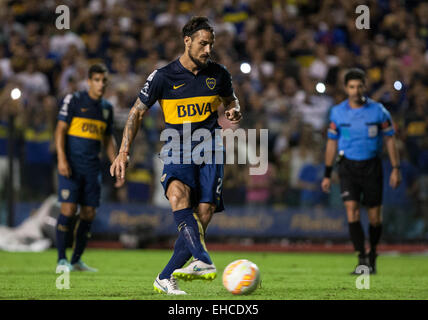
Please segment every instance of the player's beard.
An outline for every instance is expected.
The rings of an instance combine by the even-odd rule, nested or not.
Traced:
[[[209,55],[206,61],[207,62],[203,62],[198,59],[191,54],[191,48],[190,46],[188,54],[190,59],[192,60],[199,69],[203,69],[203,68],[207,67],[209,60],[210,62],[210,57]]]

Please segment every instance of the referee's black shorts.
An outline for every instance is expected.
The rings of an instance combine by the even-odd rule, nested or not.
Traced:
[[[339,173],[342,201],[349,201],[351,200],[361,202],[364,206],[371,207],[379,206],[382,204],[383,184],[383,178],[382,163],[380,158],[377,157],[372,159],[360,161],[356,161],[344,158],[339,162]]]

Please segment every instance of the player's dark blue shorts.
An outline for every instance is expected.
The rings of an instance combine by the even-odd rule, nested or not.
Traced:
[[[215,212],[220,212],[224,210],[222,191],[224,172],[224,164],[203,164],[199,165],[193,164],[164,164],[163,173],[161,179],[161,183],[164,189],[166,197],[167,188],[170,182],[176,179],[187,185],[192,189],[191,194],[192,207],[200,203],[212,203],[216,205]]]
[[[99,172],[90,174],[86,173],[85,174],[77,172],[72,170],[72,176],[68,178],[59,174],[58,175],[58,194],[60,202],[66,202],[79,204],[85,206],[98,207],[100,203],[101,185],[101,175]]]

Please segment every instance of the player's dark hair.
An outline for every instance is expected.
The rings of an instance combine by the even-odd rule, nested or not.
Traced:
[[[212,33],[214,33],[214,29],[213,28],[209,23],[209,21],[207,17],[201,16],[194,16],[189,20],[183,28],[182,31],[183,39],[186,35],[187,36],[191,37],[194,33],[200,30],[206,30]]]
[[[107,68],[104,64],[100,63],[98,63],[90,66],[88,73],[88,78],[91,79],[93,74],[98,73],[108,73],[108,69]]]
[[[345,85],[347,85],[348,81],[353,80],[361,80],[364,84],[365,82],[365,77],[366,77],[365,73],[362,69],[356,68],[351,68],[353,69],[348,70],[344,78]]]

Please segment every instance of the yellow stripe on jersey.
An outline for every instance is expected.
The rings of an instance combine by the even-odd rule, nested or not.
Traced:
[[[73,117],[72,121],[68,130],[68,135],[82,138],[91,139],[102,141],[107,125],[104,121],[86,118],[77,117]]]
[[[203,96],[178,99],[161,99],[160,104],[163,110],[166,123],[173,124],[182,124],[186,122],[200,122],[206,120],[212,113],[217,112],[217,108],[222,103],[218,95],[214,95],[212,96]]]

